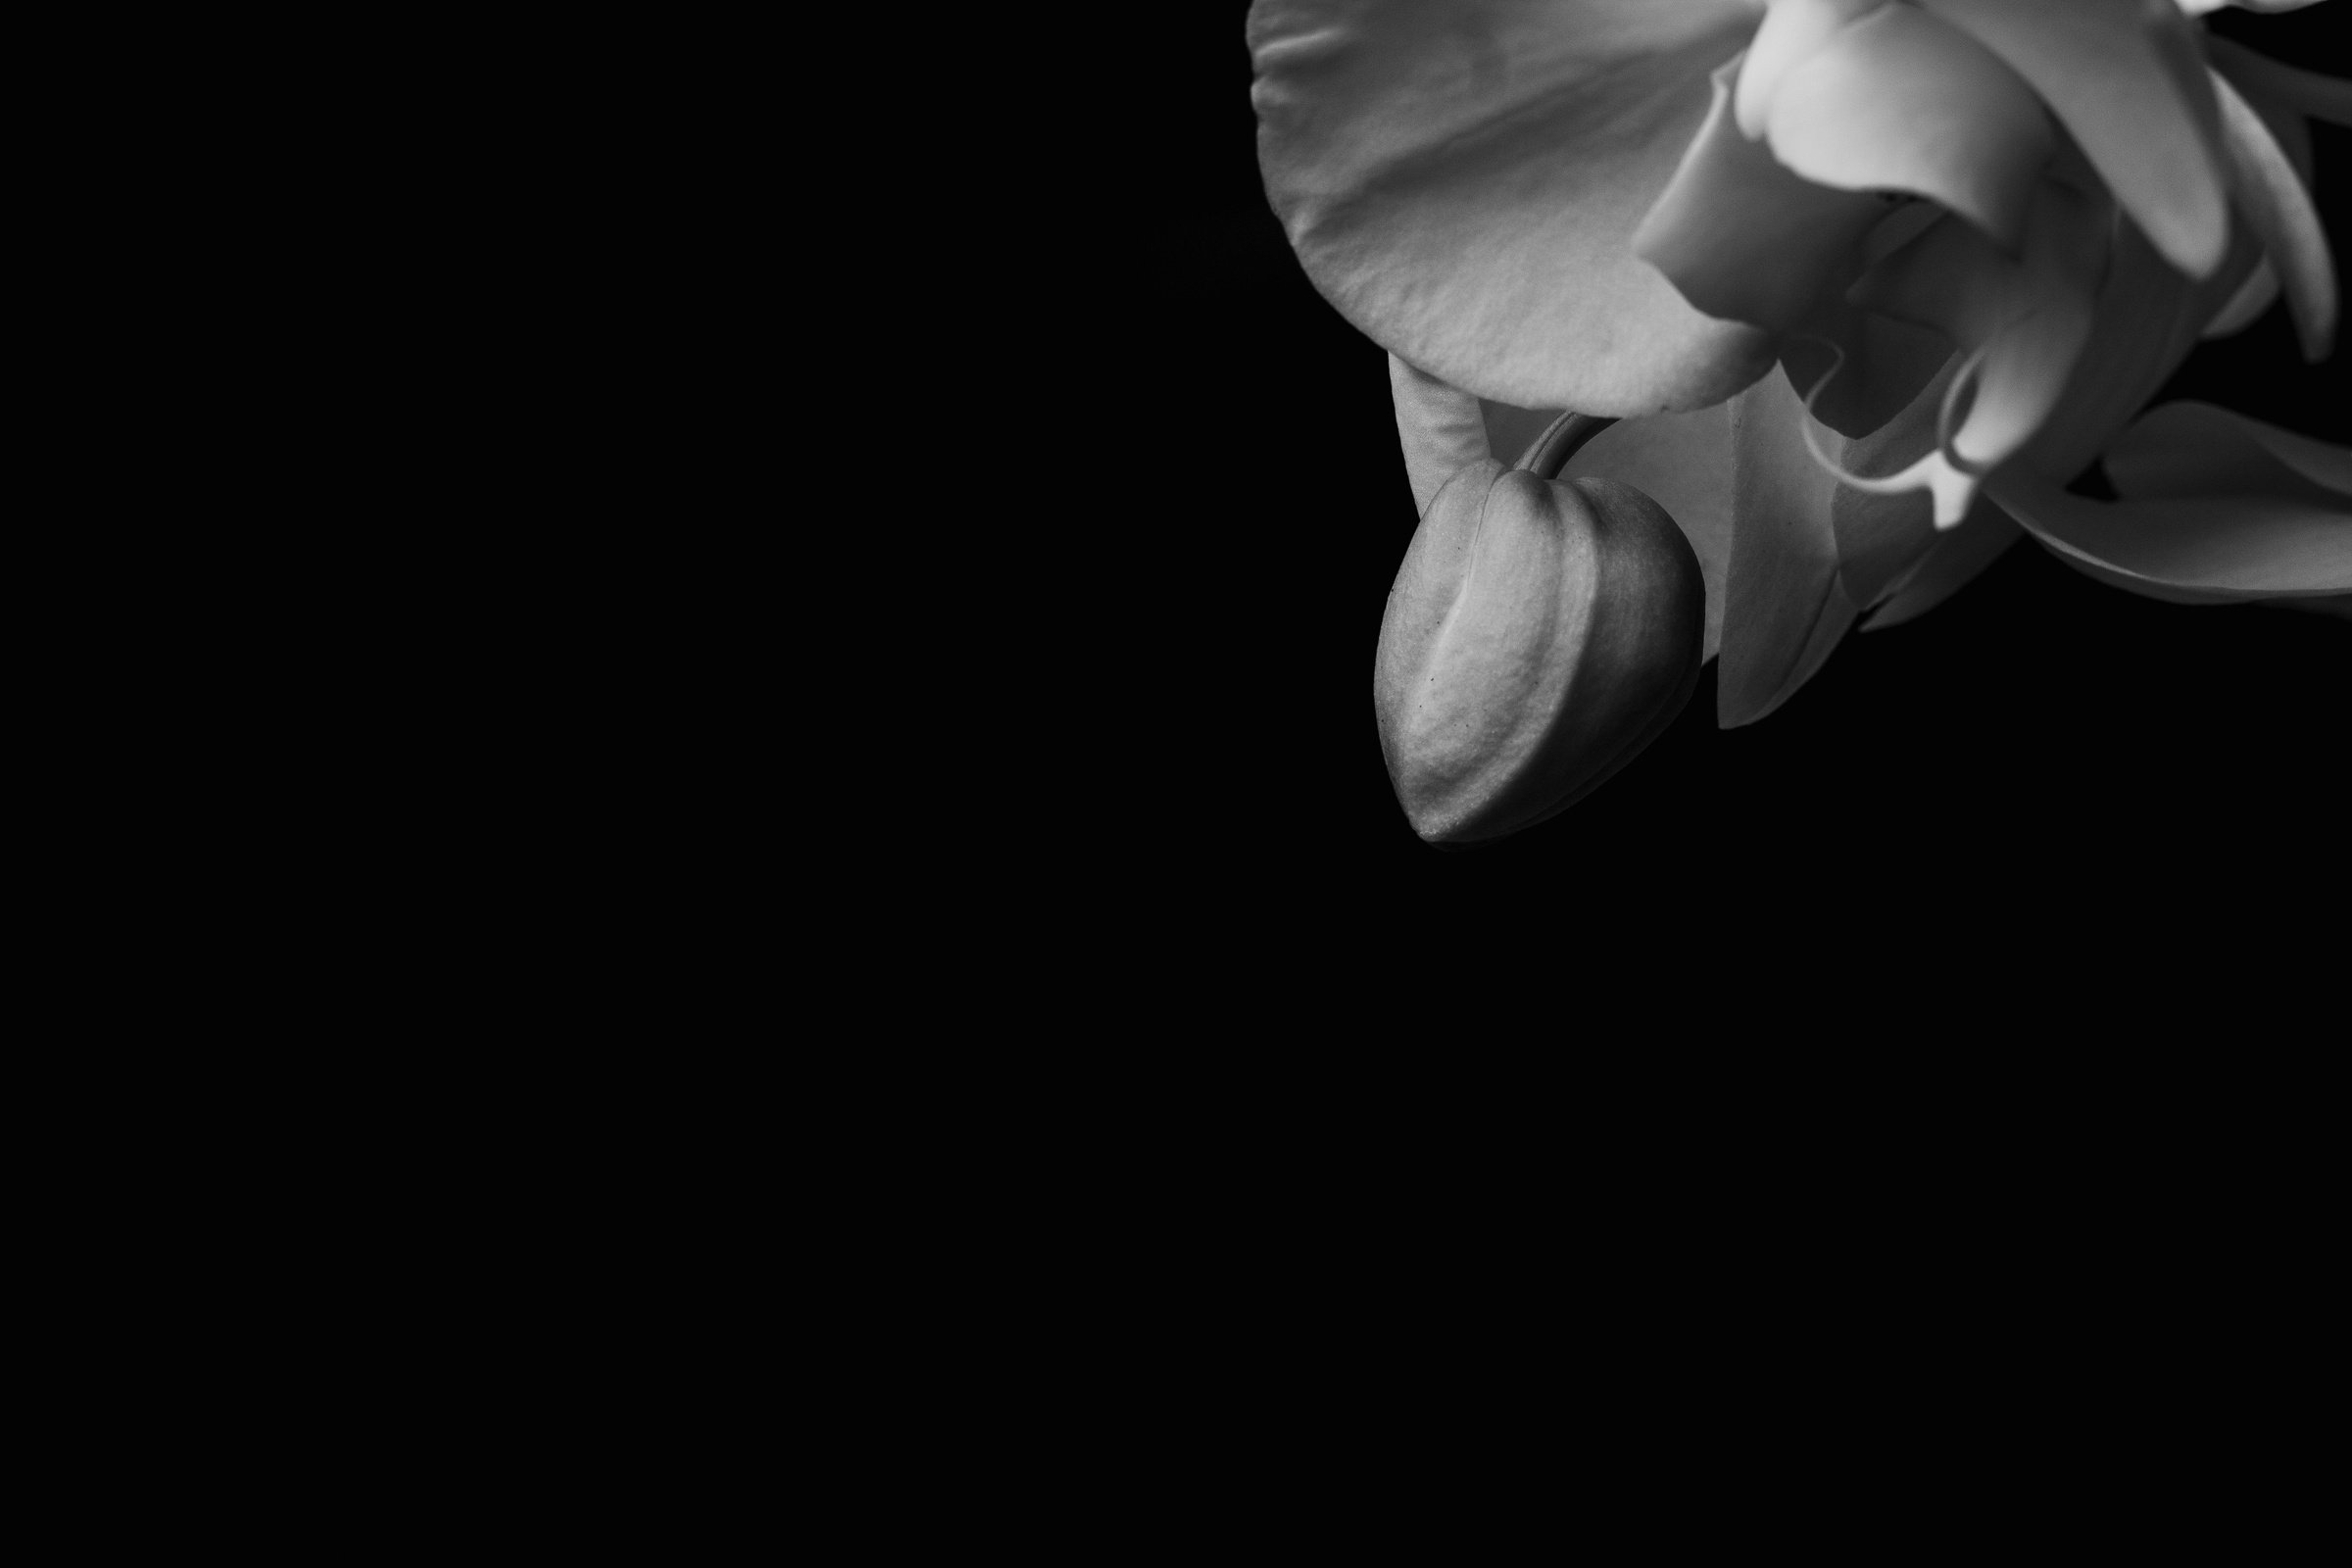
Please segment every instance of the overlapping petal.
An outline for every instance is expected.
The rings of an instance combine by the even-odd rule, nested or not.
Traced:
[[[2040,172],[2055,145],[2050,122],[2030,86],[1970,35],[1910,5],[1878,8],[1833,35],[1787,73],[1772,96],[1766,120],[1770,147],[1780,162],[1807,179],[1838,189],[1903,191],[1935,199],[2014,249]]]
[[[2275,61],[2225,37],[2207,36],[2204,45],[2214,68],[2259,105],[2268,100],[2297,114],[2341,126],[2352,126],[2352,80],[2308,72]]]
[[[1755,722],[1775,710],[1818,669],[1859,612],[1838,583],[1837,540],[1830,511],[1838,481],[1810,458],[1803,439],[1807,414],[1785,372],[1775,371],[1732,403],[1733,528],[1719,666],[1718,721],[1725,728]]]
[[[1925,9],[1975,38],[2027,81],[2073,135],[2118,200],[2171,264],[2198,279],[2210,275],[2225,258],[2229,235],[2218,116],[2194,26],[2171,7],[2119,0],[1917,0]]]
[[[2233,197],[2276,272],[2293,318],[2304,358],[2313,364],[2326,357],[2332,344],[2338,305],[2332,258],[2319,218],[2295,167],[2255,109],[2217,73],[2212,79],[2220,109],[2225,153]]]
[[[1937,607],[1977,577],[2025,535],[2023,529],[1997,507],[1981,497],[1961,526],[1942,535],[1861,624],[1861,631],[1871,632],[1905,623]]]
[[[1988,492],[2008,513],[2062,559],[2091,576],[2145,596],[2184,603],[2222,603],[2279,598],[2323,598],[2352,593],[2352,505],[2342,487],[2352,478],[2352,455],[2210,409],[2151,415],[2158,423],[2137,441],[2126,439],[2122,468],[2144,498],[2106,503],[2072,495],[2019,466],[1992,478]],[[2155,444],[2185,435],[2207,449],[2199,458],[2167,462],[2150,455]],[[2156,493],[2172,484],[2230,483],[2235,493]],[[2207,442],[2217,433],[2234,440]]]
[[[1773,346],[1760,329],[1704,316],[1632,252],[1631,239],[1709,108],[1708,74],[1741,49],[1760,12],[1745,0],[1459,0],[1438,7],[1407,0],[1256,0],[1250,17],[1261,166],[1269,195],[1310,278],[1358,329],[1412,365],[1477,395],[1527,408],[1561,406],[1614,416],[1700,407],[1736,393],[1769,365]]]
[[[2162,405],[2140,417],[2107,451],[2101,463],[2119,497],[2134,500],[2229,495],[2263,495],[2305,499],[2324,507],[2352,511],[2352,451],[2199,402],[2185,401]]]

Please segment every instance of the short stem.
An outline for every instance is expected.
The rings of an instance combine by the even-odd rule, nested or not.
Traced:
[[[1592,416],[1570,412],[1562,415],[1539,436],[1515,466],[1520,469],[1531,471],[1540,479],[1554,480],[1581,447],[1617,421],[1612,417]]]

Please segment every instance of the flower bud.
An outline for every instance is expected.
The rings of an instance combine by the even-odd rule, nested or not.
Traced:
[[[1659,504],[1630,485],[1598,477],[1558,482],[1489,460],[1465,466],[1439,491],[1422,519],[1388,600],[1376,664],[1375,699],[1382,745],[1395,790],[1415,831],[1427,842],[1451,847],[1499,838],[1558,813],[1604,781],[1664,730],[1690,698],[1701,664],[1705,605],[1701,568],[1684,533]]]

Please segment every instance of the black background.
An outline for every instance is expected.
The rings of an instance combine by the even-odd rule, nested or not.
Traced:
[[[1144,291],[1125,305],[1121,408],[1141,412],[1124,514],[1144,522],[1143,560],[1165,612],[1125,630],[1155,678],[1119,677],[1112,691],[1137,751],[1120,843],[1164,854],[1161,876],[1173,901],[1208,892],[1236,918],[1308,944],[1340,918],[1463,930],[1532,911],[1678,944],[1699,927],[1770,930],[1779,914],[1833,902],[1839,918],[1809,936],[1833,948],[1844,930],[1956,955],[2018,945],[2051,956],[2121,911],[2256,927],[2338,904],[2347,830],[2340,750],[2352,706],[2352,622],[2269,608],[2163,605],[2084,578],[2028,540],[1946,604],[1905,627],[1849,636],[1811,684],[1760,724],[1719,731],[1712,664],[1674,728],[1606,786],[1561,817],[1486,849],[1442,853],[1417,841],[1392,796],[1375,737],[1369,680],[1385,596],[1417,519],[1395,436],[1384,355],[1314,293],[1290,251],[1259,185],[1240,3],[1170,11],[1148,38],[1145,155],[1134,244],[1119,264]],[[2282,306],[2236,338],[2202,346],[2156,401],[2199,397],[2323,439],[2345,440],[2346,353],[2304,367]],[[2294,64],[2344,67],[2321,9],[2291,16],[2224,15],[2217,28]],[[2352,134],[2316,124],[2318,199],[2339,259],[2352,251]]]

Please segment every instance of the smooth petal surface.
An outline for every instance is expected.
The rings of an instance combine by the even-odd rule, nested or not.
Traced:
[[[2207,277],[2223,261],[2230,238],[2217,117],[2194,27],[2172,7],[2124,0],[1917,0],[1923,8],[1963,30],[2008,65],[2033,87],[2079,143],[2118,200],[2169,262],[2193,277]]]
[[[1831,513],[1841,588],[1849,601],[1860,608],[1873,606],[1939,541],[1929,491],[1917,489],[1889,496],[1841,485],[1833,494]],[[1850,472],[1871,479],[1905,471],[1936,448],[1938,412],[1953,372],[1958,368],[1956,361],[1936,376],[1898,416],[1880,430],[1851,444],[1841,465]]]
[[[2204,339],[2216,339],[2229,336],[2242,330],[2261,318],[2279,297],[2280,289],[2276,270],[2266,258],[2201,333]]]
[[[2119,495],[2129,501],[2227,495],[2263,495],[2306,500],[2325,507],[2352,510],[2352,451],[2239,416],[2209,404],[2187,401],[2163,405],[2141,417],[2107,450],[2102,465]]]
[[[2329,509],[2296,497],[2236,496],[2105,503],[2072,495],[2021,468],[1994,475],[1987,489],[2002,508],[2063,560],[2091,576],[2144,596],[2181,603],[2224,603],[2286,597],[2320,597],[2352,592],[2352,509]]]
[[[1784,372],[1775,372],[1736,399],[1731,408],[1733,462],[1733,532],[1720,654],[1718,720],[1725,729],[1753,722],[1775,710],[1817,670],[1858,612],[1838,582],[1837,543],[1830,512],[1837,481],[1812,460],[1804,444],[1804,406]],[[1833,437],[1830,455],[1839,456],[1845,443]]]
[[[1668,185],[1634,236],[1635,253],[1657,268],[1692,305],[1711,316],[1750,322],[1780,333],[1798,327],[1826,288],[1858,270],[1862,239],[1886,216],[1885,204],[1865,192],[1834,189],[1799,176],[1776,160],[1769,149],[1742,136],[1732,116],[1731,66],[1715,73],[1710,112]]]
[[[1703,316],[1631,250],[1632,234],[1666,184],[1710,103],[1707,74],[1740,50],[1761,13],[1743,0],[1461,0],[1438,7],[1409,0],[1257,0],[1249,17],[1261,166],[1269,197],[1312,281],[1356,327],[1407,362],[1466,392],[1524,408],[1559,407],[1617,416],[1700,407],[1731,395],[1762,372],[1773,350],[1764,332]]]
[[[2024,535],[2023,529],[1996,506],[1981,496],[1960,527],[1940,535],[1936,542],[1860,626],[1863,632],[1877,631],[1913,620],[1943,603],[1984,570]]]
[[[1716,657],[1720,649],[1732,544],[1734,464],[1730,406],[1722,404],[1692,412],[1622,420],[1589,441],[1567,464],[1562,478],[1604,478],[1624,483],[1649,496],[1667,512],[1688,539],[1700,565],[1707,598],[1702,660]]]
[[[1492,455],[1479,400],[1391,355],[1389,361],[1394,408],[1406,470],[1418,512],[1425,514],[1437,493],[1458,469]]]
[[[2336,325],[2338,305],[2332,259],[2319,216],[2289,158],[2253,107],[2216,73],[2212,79],[2221,112],[2224,147],[2233,196],[2276,271],[2291,312],[2305,361],[2316,364],[2329,353]]]
[[[1736,120],[1741,134],[1750,139],[1761,139],[1765,133],[1767,113],[1783,78],[1851,22],[1877,9],[1886,0],[1771,0],[1770,8],[1752,42],[1740,72],[1735,102]]]
[[[1772,97],[1767,117],[1769,143],[1778,160],[1809,180],[1849,191],[1897,190],[1932,198],[1975,222],[2007,246],[2016,246],[2039,173],[2055,144],[2049,119],[2027,83],[1971,36],[1909,5],[1888,5],[1841,29],[1787,74]]]

